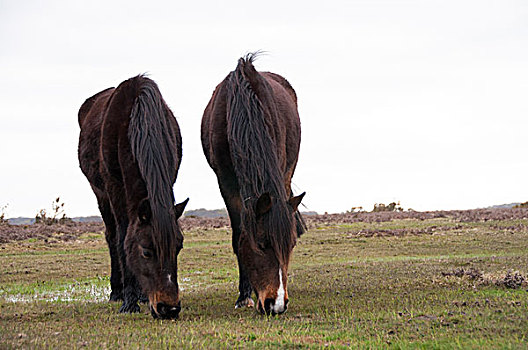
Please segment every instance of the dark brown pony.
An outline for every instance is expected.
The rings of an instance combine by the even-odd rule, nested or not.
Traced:
[[[81,130],[78,153],[81,169],[87,178],[97,198],[100,211],[106,227],[106,236],[111,258],[111,301],[124,300],[119,312],[139,312],[138,299],[142,292],[149,298],[152,316],[163,318],[176,318],[181,310],[177,280],[177,256],[183,244],[183,236],[177,220],[181,215],[188,200],[174,206],[173,185],[177,175],[182,155],[180,130],[175,118],[163,99],[155,82],[141,75],[125,81],[116,88],[109,88],[87,99],[81,107],[78,116]]]
[[[233,231],[232,242],[239,266],[239,297],[234,307],[254,306],[251,295],[254,290],[258,299],[257,310],[267,314],[279,314],[285,312],[288,305],[287,274],[290,257],[298,236],[304,231],[304,224],[297,208],[305,193],[292,198],[291,181],[298,158],[301,132],[295,91],[283,77],[269,72],[258,73],[252,64],[255,55],[251,54],[239,60],[237,67],[217,86],[203,116],[201,134],[204,153],[210,165],[217,175],[220,190],[228,210]]]

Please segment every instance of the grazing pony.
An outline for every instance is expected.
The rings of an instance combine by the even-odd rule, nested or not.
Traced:
[[[177,220],[181,216],[188,200],[174,206],[173,185],[176,179],[182,155],[180,130],[176,120],[163,99],[155,82],[141,75],[122,82],[118,87],[104,90],[86,100],[79,110],[78,119],[81,128],[78,152],[80,166],[95,193],[106,230],[105,234],[111,257],[111,301],[123,300],[119,313],[139,312],[138,299],[144,294],[148,297],[151,313],[156,318],[176,318],[181,309],[177,279],[177,256],[183,245],[183,236]]]
[[[221,192],[228,211],[233,232],[232,243],[239,264],[239,296],[234,307],[255,306],[250,294],[255,291],[257,298],[257,308],[261,313],[278,314],[285,312],[288,304],[287,275],[290,256],[298,238],[304,231],[305,225],[297,209],[305,193],[292,197],[291,182],[298,158],[301,132],[295,91],[283,77],[273,73],[256,71],[253,65],[254,53],[239,59],[237,67],[216,88],[203,116],[201,130],[202,145],[207,161],[216,174]]]

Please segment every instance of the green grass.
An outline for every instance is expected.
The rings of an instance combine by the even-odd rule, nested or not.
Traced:
[[[526,276],[528,272],[528,220],[496,221],[465,223],[436,219],[423,221],[409,220],[367,224],[334,225],[311,230],[303,236],[295,249],[289,272],[289,290],[290,302],[288,312],[278,317],[262,317],[252,309],[234,310],[234,302],[237,296],[238,271],[227,230],[192,230],[185,234],[185,246],[179,257],[179,281],[182,288],[182,313],[177,321],[153,320],[144,304],[141,313],[133,315],[117,314],[119,304],[106,302],[109,285],[109,259],[102,233],[89,233],[72,242],[30,240],[0,245],[0,348],[240,348],[315,348],[472,349],[511,349],[528,347],[528,295],[525,284],[521,289],[507,289],[491,282],[512,269]],[[482,280],[443,275],[460,267],[479,270],[486,277]],[[384,235],[364,236],[362,231],[404,230],[405,234],[397,237]]]

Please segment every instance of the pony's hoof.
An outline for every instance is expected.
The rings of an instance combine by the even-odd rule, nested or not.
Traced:
[[[235,305],[235,309],[246,307],[251,308],[255,306],[254,302],[251,297],[247,297],[247,298],[241,300],[237,300],[236,304]]]
[[[122,293],[120,292],[114,292],[112,291],[109,298],[109,301],[112,302],[122,301],[123,300]]]
[[[140,312],[140,306],[136,303],[128,303],[130,304],[123,303],[119,310],[119,313],[136,313]]]

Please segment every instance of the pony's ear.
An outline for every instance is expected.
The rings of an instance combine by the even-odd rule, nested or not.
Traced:
[[[272,206],[272,202],[271,197],[268,193],[263,193],[258,199],[256,205],[256,214],[258,215],[262,215],[266,213],[270,210]]]
[[[189,200],[189,198],[187,198],[187,199],[180,203],[175,205],[175,212],[176,218],[178,218],[182,215],[187,204]]]
[[[149,198],[144,198],[140,203],[138,207],[138,217],[141,223],[144,224],[150,222],[152,216],[151,209],[148,199]]]
[[[295,212],[298,208],[298,207],[306,193],[307,192],[303,192],[303,193],[295,197],[291,197],[288,202]]]

